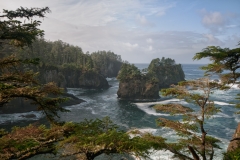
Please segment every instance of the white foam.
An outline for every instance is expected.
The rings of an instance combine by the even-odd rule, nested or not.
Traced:
[[[216,113],[218,114],[211,116],[215,118],[218,117],[231,118],[229,115],[219,112],[220,113]]]
[[[227,102],[214,101],[214,104],[223,105],[233,105],[235,104],[225,103]]]
[[[44,115],[43,116],[42,112],[38,111],[33,111],[29,112],[22,113],[6,114],[1,114],[0,120],[0,124],[2,124],[8,122],[15,122],[23,120],[37,120],[43,117]],[[30,117],[27,115],[33,115],[35,116],[30,116]]]
[[[173,155],[174,154],[167,150],[161,150],[157,151],[151,150],[149,151],[153,153],[150,155],[150,159],[155,160],[178,160],[176,158],[172,158]]]
[[[240,89],[239,84],[228,84],[230,85],[226,85],[232,88],[230,89],[239,89],[239,87]]]
[[[163,116],[169,116],[170,114],[157,113],[155,109],[151,107],[141,106],[139,106],[137,107],[146,113],[150,115]]]
[[[166,113],[162,113],[156,112],[156,111],[153,107],[149,107],[152,105],[161,104],[176,103],[186,104],[188,103],[184,101],[179,99],[173,98],[175,99],[163,100],[165,101],[152,102],[136,103],[134,103],[137,107],[146,113],[150,115],[163,116],[168,116],[171,115]]]

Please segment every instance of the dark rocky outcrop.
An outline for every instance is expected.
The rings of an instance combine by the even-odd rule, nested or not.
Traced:
[[[109,88],[109,85],[106,79],[101,75],[97,74],[94,72],[88,72],[81,74],[81,75],[78,80],[80,82],[78,83],[80,88],[95,89],[104,89]]]
[[[164,58],[161,60],[159,58],[152,60],[148,68],[149,69],[145,69],[146,73],[141,73],[138,68],[133,65],[129,64],[123,64],[121,69],[117,77],[120,82],[119,83],[119,88],[117,94],[120,99],[136,100],[137,99],[141,100],[146,99],[151,100],[155,100],[160,97],[159,96],[159,90],[163,88],[169,88],[171,84],[176,84],[181,81],[185,81],[185,77],[181,64],[175,64],[175,61],[171,59],[166,59]]]
[[[44,67],[43,69],[42,67],[40,74],[41,82],[43,83],[54,82],[60,87],[65,88],[63,89],[70,88],[78,88],[97,89],[104,89],[109,87],[109,85],[106,79],[100,74],[94,71],[90,70],[87,70],[89,71],[73,68],[66,68],[48,67]]]
[[[37,111],[38,109],[39,108],[35,105],[33,105],[31,100],[27,100],[24,98],[15,98],[10,102],[6,104],[2,107],[0,109],[0,114],[6,114],[19,113],[23,113],[33,111]],[[86,101],[83,100],[78,98],[73,95],[68,93],[65,93],[61,96],[68,99],[67,101],[60,104],[60,106],[64,107],[65,106],[75,105]]]
[[[100,73],[105,77],[111,78],[113,77],[117,77],[117,75],[121,67],[122,63],[123,62],[116,61],[112,61],[108,63],[104,69],[102,66]]]
[[[239,122],[236,130],[234,134],[233,135],[232,140],[231,140],[227,149],[227,152],[232,152],[236,150],[236,149],[240,149],[240,124]]]
[[[175,65],[165,66],[161,66],[157,67],[156,72],[155,74],[159,81],[159,89],[165,88],[169,88],[171,84],[176,84],[181,81],[184,81],[185,79],[185,75],[182,69],[182,68],[181,64],[177,64]]]
[[[147,100],[158,99],[159,97],[159,87],[157,83],[154,83],[148,82],[145,80],[133,79],[126,82],[120,82],[119,84],[119,88],[117,94],[119,98],[127,100]]]

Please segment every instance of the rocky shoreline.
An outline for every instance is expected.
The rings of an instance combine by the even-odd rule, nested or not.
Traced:
[[[38,109],[36,105],[31,104],[31,101],[27,100],[23,98],[16,98],[9,103],[0,108],[0,114],[5,114],[22,113],[34,111],[38,111]],[[60,104],[61,107],[67,106],[79,104],[86,101],[83,100],[73,95],[68,93],[65,93],[61,96],[69,99],[65,102]],[[31,114],[29,117],[30,118],[32,118]]]

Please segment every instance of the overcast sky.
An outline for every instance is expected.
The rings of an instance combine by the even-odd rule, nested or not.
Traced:
[[[148,63],[154,58],[168,57],[175,59],[177,63],[187,64],[198,63],[207,63],[207,60],[197,61],[191,60],[195,53],[199,52],[204,48],[211,45],[232,48],[236,48],[240,38],[240,0],[7,0],[0,0],[0,10],[5,9],[14,10],[19,7],[50,7],[51,13],[46,14],[47,18],[42,19],[42,23],[41,28],[45,30],[45,40],[60,40],[81,47],[84,52],[90,52],[101,50],[110,50],[117,54],[121,55],[122,59],[134,63]]]

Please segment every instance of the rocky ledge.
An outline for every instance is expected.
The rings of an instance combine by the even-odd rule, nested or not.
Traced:
[[[17,98],[6,104],[4,106],[0,108],[0,114],[5,114],[22,113],[27,112],[36,111],[38,110],[36,105],[31,104],[31,101],[27,100],[24,98]],[[62,107],[66,106],[75,105],[86,101],[83,100],[78,98],[73,95],[68,93],[65,93],[61,96],[68,98],[69,100],[65,102],[60,104]]]

